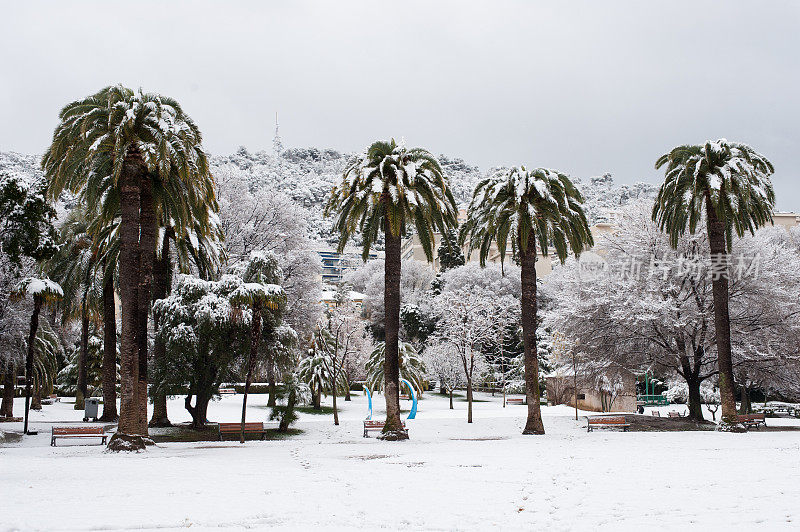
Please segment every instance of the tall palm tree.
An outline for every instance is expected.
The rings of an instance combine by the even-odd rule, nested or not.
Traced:
[[[401,259],[401,239],[411,227],[415,228],[429,263],[434,259],[434,232],[446,233],[449,229],[457,226],[457,209],[446,178],[436,158],[427,150],[420,148],[409,149],[402,143],[398,144],[393,140],[374,142],[364,153],[353,158],[348,164],[339,183],[332,191],[325,209],[326,215],[336,213],[335,227],[340,232],[339,253],[343,252],[348,241],[359,230],[361,234],[363,261],[367,260],[370,250],[382,232],[385,242],[385,384],[387,415],[382,437],[388,440],[408,439],[408,435],[401,424],[399,401],[399,366],[398,359]]]
[[[43,158],[42,165],[49,182],[49,195],[56,198],[65,188],[79,194],[82,201],[90,205],[99,205],[102,219],[110,223],[119,215],[119,279],[122,314],[121,358],[122,400],[118,435],[147,435],[146,400],[147,358],[146,329],[151,296],[152,266],[155,255],[157,214],[154,202],[154,175],[177,198],[190,198],[187,203],[200,204],[198,197],[210,193],[213,202],[213,183],[199,130],[176,101],[160,95],[137,92],[119,85],[105,88],[95,94],[67,105],[59,114],[60,122],[53,135],[53,141]]]
[[[570,248],[577,255],[594,243],[582,205],[583,197],[567,175],[555,170],[540,168],[529,170],[522,166],[497,171],[476,186],[460,236],[461,244],[469,240],[469,253],[478,248],[482,267],[484,266],[494,240],[503,261],[509,239],[514,255],[520,261],[522,286],[521,303],[524,349],[526,392],[528,408],[527,419],[523,434],[545,434],[540,405],[539,372],[536,343],[537,313],[537,277],[535,267],[538,245],[542,255],[548,255],[551,247],[562,262],[567,258]]]
[[[736,429],[736,403],[731,351],[728,280],[727,266],[734,233],[740,237],[747,231],[751,232],[771,221],[775,198],[770,176],[774,171],[772,164],[763,156],[747,145],[721,139],[703,144],[678,146],[660,157],[655,164],[656,170],[665,165],[665,180],[658,193],[652,212],[653,219],[670,237],[671,244],[676,248],[680,236],[687,231],[694,233],[704,214],[713,264],[712,288],[719,372],[719,381],[722,410],[722,429]]]

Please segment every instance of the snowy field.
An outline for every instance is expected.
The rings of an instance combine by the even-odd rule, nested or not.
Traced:
[[[456,411],[449,411],[446,399],[428,393],[420,403],[418,419],[409,422],[411,441],[395,443],[362,438],[362,422],[367,410],[365,398],[357,395],[351,403],[342,402],[341,426],[333,426],[331,415],[303,415],[297,426],[304,434],[283,441],[215,442],[161,444],[141,454],[105,454],[102,446],[60,444],[56,449],[49,446],[51,425],[81,419],[70,403],[57,403],[32,414],[33,426],[40,434],[0,448],[0,530],[229,529],[399,529],[469,530],[493,528],[514,529],[682,529],[689,526],[710,530],[751,528],[788,529],[800,527],[800,432],[753,432],[742,435],[711,432],[627,433],[608,431],[586,433],[586,420],[574,421],[574,411],[564,407],[544,408],[547,436],[521,436],[525,406],[502,407],[500,399],[477,393],[474,424],[466,424],[466,402],[456,402]],[[242,396],[227,396],[210,406],[209,417],[216,421],[237,421]],[[265,395],[249,399],[249,420],[266,419]],[[179,399],[169,403],[172,422],[189,420]],[[800,424],[800,420],[768,420],[767,424]],[[0,425],[0,430],[22,430],[19,423]],[[22,402],[15,405],[17,416],[22,412]]]

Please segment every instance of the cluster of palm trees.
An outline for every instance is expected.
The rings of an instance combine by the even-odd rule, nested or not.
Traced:
[[[109,86],[86,98],[71,103],[62,109],[52,143],[42,159],[50,200],[70,191],[80,203],[62,227],[62,249],[45,267],[64,288],[63,316],[81,320],[84,354],[90,322],[102,323],[104,331],[103,388],[105,421],[116,419],[116,293],[121,301],[121,404],[117,435],[109,445],[128,448],[144,446],[148,433],[147,405],[148,323],[152,301],[168,295],[174,266],[209,279],[222,261],[214,184],[198,127],[174,99],[117,86]],[[385,244],[385,350],[383,370],[387,415],[382,438],[397,441],[408,437],[400,419],[399,385],[401,238],[412,229],[417,233],[429,262],[433,260],[435,233],[447,234],[458,227],[456,204],[441,166],[431,152],[392,141],[377,141],[348,165],[326,204],[325,214],[335,215],[341,251],[352,237],[361,239],[364,261],[380,237]],[[570,251],[577,255],[593,244],[580,193],[566,174],[551,169],[518,167],[498,170],[477,184],[458,240],[485,263],[493,242],[503,258],[510,242],[513,256],[521,265],[524,354],[528,415],[523,434],[543,434],[536,348],[537,304],[535,263],[538,249],[544,256],[553,251],[563,263]],[[772,164],[748,146],[722,140],[695,146],[679,146],[656,161],[656,168],[666,165],[666,178],[653,209],[653,217],[677,244],[680,233],[693,232],[704,218],[714,254],[724,257],[730,251],[733,235],[755,230],[770,221],[775,198],[770,179]],[[726,275],[714,280],[714,301],[723,419],[735,426]],[[156,396],[152,424],[168,424],[165,396]],[[79,374],[79,396],[87,393],[85,367]],[[165,346],[157,340],[152,353],[156,359],[165,356]]]
[[[173,253],[180,269],[194,268],[200,275],[209,275],[221,259],[217,242],[222,237],[214,222],[217,209],[213,177],[210,172],[199,129],[175,100],[156,94],[143,93],[119,85],[107,87],[86,98],[71,103],[62,109],[53,139],[42,160],[50,199],[57,199],[65,190],[75,195],[82,208],[70,215],[75,219],[65,225],[63,239],[68,243],[50,265],[54,276],[68,287],[70,311],[63,315],[79,315],[85,325],[92,313],[102,314],[105,341],[103,365],[104,420],[117,418],[115,393],[116,341],[115,293],[119,294],[122,309],[120,349],[121,367],[121,401],[117,439],[126,439],[141,447],[148,433],[147,402],[148,319],[152,297],[163,297],[169,289]],[[155,423],[166,421],[165,400],[156,400]],[[164,355],[156,342],[154,356]],[[85,377],[79,388],[85,393]],[[170,244],[177,245],[172,254]]]
[[[331,193],[325,212],[336,216],[335,226],[341,236],[338,249],[341,253],[349,240],[360,233],[364,261],[381,235],[385,242],[385,312],[386,334],[384,365],[386,416],[382,437],[388,440],[408,439],[399,416],[399,381],[400,240],[412,228],[417,233],[428,260],[432,261],[435,232],[446,234],[458,226],[457,209],[446,178],[434,155],[422,148],[409,149],[393,140],[374,142],[364,154],[354,158]],[[500,169],[476,185],[458,241],[470,252],[477,250],[483,266],[494,242],[503,260],[509,243],[521,269],[522,294],[521,298],[526,390],[528,412],[523,434],[545,434],[541,413],[536,339],[537,315],[536,271],[537,245],[543,256],[553,251],[563,263],[571,250],[577,256],[594,243],[582,205],[582,195],[566,174],[552,169],[517,167]],[[746,145],[724,140],[677,147],[657,160],[656,169],[666,165],[666,178],[653,208],[653,219],[670,235],[674,246],[683,232],[694,232],[701,220],[705,219],[712,252],[725,264],[734,234],[741,236],[770,222],[775,199],[770,177],[774,169],[767,159]],[[724,270],[714,277],[714,304],[724,428],[737,428],[730,344],[727,274]]]

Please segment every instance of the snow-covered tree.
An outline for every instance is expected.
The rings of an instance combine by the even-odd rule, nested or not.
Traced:
[[[500,296],[491,291],[460,288],[454,291],[446,290],[435,298],[434,306],[438,314],[436,329],[431,341],[435,352],[441,353],[449,349],[460,358],[466,386],[468,406],[467,421],[472,424],[473,383],[487,371],[486,353],[488,346],[496,340],[507,323],[517,323],[519,318],[519,299],[506,295]]]
[[[218,199],[220,206],[220,225],[225,238],[224,244],[230,270],[247,261],[252,251],[275,253],[284,276],[282,285],[287,295],[286,322],[296,330],[301,338],[309,339],[320,316],[321,285],[319,281],[321,262],[309,238],[308,213],[288,196],[274,187],[261,185],[258,189],[248,179],[249,175],[231,164],[219,168],[215,174],[218,184]]]
[[[326,312],[325,320],[319,325],[320,329],[315,336],[318,347],[328,355],[331,361],[330,368],[332,382],[342,382],[346,395],[346,400],[349,400],[349,390],[350,382],[346,368],[352,359],[364,361],[367,350],[372,344],[363,320],[359,318],[356,309],[347,301],[343,301],[340,305]],[[337,393],[332,393],[333,403],[334,424],[339,425],[337,402]]]
[[[623,210],[614,233],[604,236],[598,243],[606,269],[599,273],[576,261],[569,261],[545,279],[543,290],[551,298],[552,309],[545,318],[545,326],[564,334],[573,348],[588,361],[616,363],[633,371],[655,370],[656,374],[677,374],[687,382],[690,417],[702,421],[701,384],[717,375],[716,348],[713,323],[712,284],[712,262],[704,235],[684,236],[672,247],[667,237],[650,218],[650,205],[639,203]],[[730,301],[734,365],[738,373],[765,376],[764,381],[781,384],[785,393],[792,390],[797,359],[798,325],[793,317],[800,309],[795,295],[800,291],[798,254],[783,245],[771,243],[772,229],[749,238],[735,239],[732,256],[737,258],[731,266]]]
[[[363,315],[370,323],[371,330],[376,339],[382,340],[384,335],[385,308],[384,299],[384,263],[382,259],[368,261],[356,270],[345,275],[345,282],[350,283],[353,289],[364,293]],[[402,261],[400,287],[400,298],[401,308],[409,308],[415,305],[419,306],[425,299],[435,274],[429,265],[420,261],[412,260]]]
[[[656,162],[656,168],[665,167],[665,180],[659,191],[653,209],[653,218],[670,236],[670,243],[676,247],[681,236],[686,233],[695,234],[699,222],[705,222],[710,253],[716,262],[724,264],[729,258],[734,236],[742,237],[746,232],[750,233],[772,221],[775,196],[770,177],[775,171],[768,159],[747,145],[720,139],[699,145],[681,145],[661,156]],[[714,321],[722,412],[721,429],[742,430],[737,422],[729,310],[729,286],[726,268],[720,268],[713,278],[713,297]]]
[[[332,345],[336,341],[327,329],[320,327],[314,333],[311,345],[306,356],[301,359],[298,369],[298,376],[302,382],[306,383],[310,388],[313,408],[317,410],[321,409],[321,395],[329,393],[336,394],[343,390],[346,383],[342,372],[338,371],[337,362]]]
[[[438,381],[441,391],[449,393],[450,409],[453,409],[453,394],[456,388],[462,386],[466,386],[466,381],[465,374],[460,353],[449,342],[435,341],[427,346],[423,354],[423,361],[425,366],[429,381]]]
[[[545,434],[539,402],[540,393],[536,333],[538,324],[537,309],[537,274],[535,268],[537,257],[537,247],[542,254],[548,255],[552,250],[563,263],[571,251],[578,255],[594,242],[582,207],[583,197],[566,174],[551,169],[543,168],[527,169],[521,166],[496,171],[476,186],[461,233],[461,242],[469,242],[469,252],[479,250],[480,265],[485,265],[492,243],[496,245],[502,262],[510,241],[514,257],[519,259],[521,284],[521,313],[525,358],[526,393],[528,405],[528,417],[522,434]]]
[[[31,385],[34,378],[34,364],[35,346],[39,324],[40,313],[44,304],[57,301],[63,297],[63,291],[58,284],[46,278],[26,277],[13,288],[11,296],[16,299],[33,299],[33,309],[31,313],[29,332],[27,337],[25,371],[25,416],[23,433],[28,434],[28,418],[31,395]],[[37,407],[41,398],[40,387],[41,381],[36,381],[35,386],[37,392],[35,398],[37,404],[33,405]],[[55,373],[55,367],[52,372]]]
[[[186,275],[178,275],[174,289],[168,297],[155,302],[153,308],[157,333],[165,343],[167,356],[154,366],[151,386],[161,388],[166,392],[176,389],[183,389],[188,384],[184,405],[192,417],[194,428],[200,429],[206,425],[208,403],[217,392],[221,383],[236,380],[237,363],[242,354],[248,352],[248,335],[252,312],[246,308],[235,312],[230,300],[231,296],[244,282],[239,277],[228,274],[221,277],[219,281],[209,281]]]

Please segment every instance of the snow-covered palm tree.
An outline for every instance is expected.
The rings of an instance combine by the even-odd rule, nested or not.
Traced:
[[[260,350],[262,334],[262,322],[269,320],[273,325],[280,323],[286,304],[286,297],[283,289],[279,284],[282,280],[282,273],[278,264],[277,256],[270,252],[253,252],[242,276],[244,282],[230,296],[231,304],[235,306],[248,306],[251,314],[250,339],[250,349],[246,366],[246,377],[242,405],[240,444],[245,442],[246,404]]]
[[[400,377],[409,381],[418,393],[422,393],[426,371],[424,363],[419,354],[412,344],[405,342],[400,342],[399,347],[399,371]],[[385,380],[384,373],[383,361],[385,357],[385,343],[381,342],[376,347],[371,353],[365,367],[367,375],[367,386],[372,390],[378,390],[382,388],[382,384]]]
[[[28,414],[30,405],[31,389],[31,383],[33,372],[34,351],[37,333],[39,326],[39,316],[44,303],[58,300],[63,297],[63,290],[58,284],[46,278],[27,277],[18,283],[12,292],[12,296],[19,299],[32,296],[33,302],[33,307],[28,338],[25,373],[26,380],[25,389],[25,406],[24,433],[28,434]]]
[[[359,232],[362,240],[362,257],[366,262],[370,250],[382,232],[385,240],[385,366],[385,396],[387,412],[382,438],[390,440],[408,439],[400,418],[398,349],[399,333],[401,258],[401,239],[411,227],[416,231],[428,261],[433,262],[435,232],[446,233],[448,229],[457,226],[457,208],[446,178],[436,158],[427,150],[420,148],[409,148],[392,140],[375,142],[362,154],[355,157],[347,166],[340,181],[332,191],[325,210],[326,214],[336,214],[335,228],[340,232],[339,252],[343,251],[349,239]]]
[[[665,180],[658,193],[652,212],[653,220],[669,235],[672,246],[677,247],[680,236],[686,232],[694,233],[704,214],[715,274],[712,278],[712,283],[722,416],[721,428],[736,427],[736,405],[732,364],[727,267],[734,234],[741,236],[771,222],[775,196],[770,176],[774,171],[772,163],[747,145],[721,139],[703,144],[678,146],[660,157],[655,164],[656,169],[665,166]]]
[[[183,205],[174,219],[190,223],[199,210],[191,207],[215,202],[213,181],[202,145],[202,136],[196,125],[175,100],[156,94],[137,92],[119,85],[105,88],[92,95],[69,104],[62,109],[52,142],[41,162],[49,183],[48,195],[55,199],[65,188],[78,194],[87,205],[98,205],[102,219],[108,224],[119,216],[119,284],[122,309],[121,368],[121,410],[118,431],[108,444],[113,448],[115,439],[124,435],[147,435],[146,385],[147,373],[147,328],[159,214],[153,197],[159,194]]]
[[[504,260],[509,240],[521,266],[521,313],[524,343],[525,374],[528,415],[523,434],[544,434],[539,401],[540,397],[536,340],[537,317],[536,268],[537,246],[543,255],[547,255],[552,248],[563,263],[570,249],[577,255],[594,242],[582,207],[583,197],[567,175],[555,170],[540,168],[529,170],[522,166],[499,170],[476,185],[460,237],[461,242],[469,241],[469,251],[479,250],[481,265],[485,265],[492,242],[496,243],[501,259]]]

